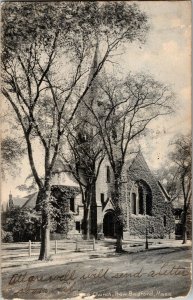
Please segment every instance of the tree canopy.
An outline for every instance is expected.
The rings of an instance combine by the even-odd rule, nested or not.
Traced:
[[[2,69],[3,79],[2,92],[16,115],[26,143],[29,161],[34,178],[39,189],[38,203],[47,203],[47,206],[42,206],[42,214],[41,235],[42,239],[40,259],[44,258],[47,254],[45,245],[48,246],[50,221],[49,216],[49,202],[51,190],[50,184],[54,167],[61,145],[64,141],[66,128],[70,125],[80,104],[92,85],[94,80],[100,72],[108,58],[120,44],[144,39],[148,30],[147,15],[141,11],[136,4],[131,4],[127,2],[86,2],[51,2],[46,3],[26,2],[4,2],[2,9]],[[39,173],[35,162],[34,139],[38,140],[43,153],[42,163],[44,170],[43,178]],[[88,75],[92,65],[92,59],[97,43],[103,49],[101,59],[88,82]]]

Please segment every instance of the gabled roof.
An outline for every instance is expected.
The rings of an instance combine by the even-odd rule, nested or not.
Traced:
[[[17,197],[12,197],[13,203],[14,206],[23,207],[28,200],[28,196],[22,197],[15,196]]]
[[[129,155],[129,159],[126,161],[125,165],[126,171],[130,173],[130,175],[135,175],[136,172],[137,174],[138,168],[137,169],[136,166],[141,168],[142,165],[144,167],[142,168],[150,173],[153,178],[154,176],[152,174],[152,173],[141,151],[141,149],[140,149],[136,152],[134,152]]]
[[[25,197],[27,200],[23,206],[22,207],[22,208],[26,208],[27,206],[27,208],[31,207],[29,208],[34,208],[36,205],[37,196],[37,192],[34,193],[29,195]]]
[[[13,204],[14,207],[18,207],[22,208],[27,207],[34,208],[36,204],[37,194],[37,192],[34,193],[23,197],[15,196],[17,197],[12,197],[12,195],[9,196],[11,196],[11,200]],[[9,209],[9,203],[10,199],[7,204],[4,204],[4,210],[7,211],[5,210]]]
[[[150,186],[157,186],[157,190],[159,191],[160,196],[161,196],[166,200],[164,201],[169,201],[170,199],[170,197],[167,192],[161,184],[156,178],[153,173],[150,169],[140,149],[135,156],[134,159],[132,156],[131,159],[126,162],[126,170],[128,175],[131,180],[132,181],[136,181],[141,180],[145,181],[149,186],[150,183]]]
[[[108,198],[108,200],[105,204],[104,208],[103,209],[103,213],[107,211],[108,210],[114,210],[114,208],[112,202],[110,198]]]

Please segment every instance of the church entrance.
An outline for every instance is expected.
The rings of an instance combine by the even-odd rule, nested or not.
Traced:
[[[116,236],[116,223],[115,216],[113,211],[110,211],[106,213],[103,220],[103,232],[105,237],[111,238],[115,238]]]

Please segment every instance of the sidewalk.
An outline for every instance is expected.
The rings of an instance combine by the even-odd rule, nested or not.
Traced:
[[[2,258],[1,263],[2,272],[4,273],[8,271],[24,269],[31,268],[37,268],[42,266],[46,266],[62,264],[68,264],[68,263],[91,259],[113,257],[121,255],[121,254],[115,252],[115,245],[104,246],[104,243],[96,243],[96,250],[81,250],[79,251],[65,250],[56,254],[51,254],[49,260],[45,261],[38,261],[38,255],[34,255],[30,257],[26,256],[15,256],[11,258],[8,254],[4,254]],[[123,249],[125,250],[125,254],[137,253],[138,252],[149,251],[177,247],[187,247],[191,246],[190,240],[186,245],[182,245],[182,240],[149,240],[149,248],[147,251],[145,248],[145,244],[144,240],[123,241]]]

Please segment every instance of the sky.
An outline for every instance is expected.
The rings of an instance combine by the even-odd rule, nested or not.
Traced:
[[[153,122],[150,127],[154,129],[153,140],[146,138],[141,144],[142,151],[151,169],[157,169],[163,165],[168,153],[168,143],[176,134],[190,132],[191,122],[191,24],[191,9],[190,2],[176,1],[165,2],[165,1],[145,1],[140,3],[141,9],[145,11],[149,17],[150,23],[150,30],[145,44],[141,45],[131,44],[126,48],[126,52],[123,59],[122,66],[134,72],[149,72],[155,79],[163,82],[170,86],[176,97],[175,102],[176,113],[166,118],[161,117]]]
[[[176,97],[175,103],[176,111],[174,114],[168,117],[160,118],[151,123],[152,135],[148,138],[141,140],[141,150],[151,170],[156,171],[163,166],[166,161],[169,148],[168,144],[175,135],[181,133],[187,133],[191,127],[191,1],[138,1],[140,8],[147,13],[149,20],[150,28],[145,45],[141,45],[137,43],[129,44],[125,46],[121,56],[114,59],[119,63],[118,70],[124,74],[130,71],[134,72],[149,72],[155,79],[163,82],[170,86]],[[2,201],[6,203],[10,190],[14,196],[19,195],[21,196],[25,194],[19,191],[16,187],[24,182],[30,171],[29,164],[25,158],[20,165],[20,171],[14,178],[9,176],[6,182],[2,182]]]

